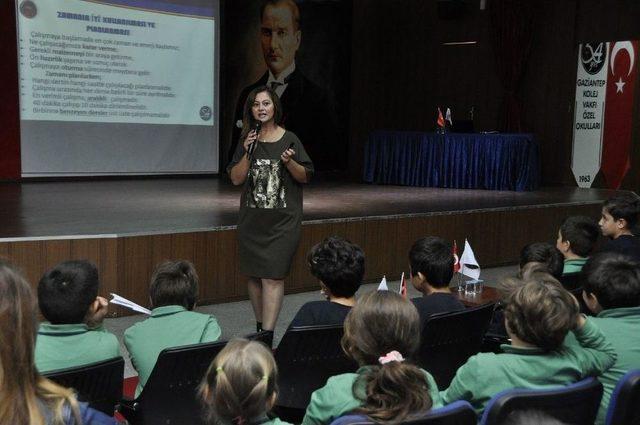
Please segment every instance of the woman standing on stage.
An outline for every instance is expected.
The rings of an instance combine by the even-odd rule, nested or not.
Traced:
[[[284,292],[284,279],[287,275],[300,238],[302,215],[302,184],[307,183],[313,173],[313,165],[302,144],[295,134],[281,127],[282,110],[279,98],[271,88],[263,86],[250,91],[244,106],[243,129],[236,150],[227,170],[234,185],[244,184],[237,229],[240,264],[240,272],[248,276],[248,290],[257,323],[257,330],[273,331],[280,311]]]

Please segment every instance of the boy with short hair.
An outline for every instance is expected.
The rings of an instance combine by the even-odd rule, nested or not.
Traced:
[[[120,356],[119,344],[115,335],[105,330],[102,322],[108,311],[108,302],[105,298],[98,296],[99,283],[98,270],[94,264],[84,261],[67,261],[59,264],[42,276],[37,289],[39,307],[47,322],[41,323],[37,335],[35,353],[35,363],[40,373],[98,362]]]
[[[603,235],[611,239],[602,247],[601,252],[615,252],[631,256],[635,260],[640,261],[640,239],[633,235],[632,229],[634,229],[638,222],[638,216],[640,212],[640,200],[634,194],[621,194],[608,199],[603,205],[599,225]]]
[[[450,243],[440,237],[424,237],[416,241],[409,251],[410,273],[412,285],[424,295],[411,300],[419,312],[422,327],[432,314],[464,310],[464,306],[454,294],[449,290],[449,284],[453,276],[453,267],[455,261]]]
[[[535,242],[524,246],[520,253],[520,268],[521,274],[527,263],[540,263],[544,265],[549,273],[555,278],[558,279],[562,276],[563,270],[563,254],[554,246],[547,242]]]
[[[141,392],[149,377],[162,350],[167,348],[200,343],[217,341],[221,334],[221,330],[215,317],[192,311],[196,304],[198,288],[198,277],[194,267],[189,261],[168,261],[159,265],[154,272],[151,280],[150,291],[150,298],[152,309],[151,316],[145,320],[137,323],[126,330],[124,334],[124,343],[130,355],[132,363],[139,375],[139,382],[136,391],[136,397]]]
[[[587,306],[597,316],[591,319],[602,331],[613,346],[617,355],[617,359],[614,365],[599,377],[604,389],[602,400],[596,423],[600,425],[604,423],[611,395],[619,379],[628,371],[640,368],[640,342],[639,338],[640,326],[640,263],[633,261],[631,257],[613,253],[600,253],[589,259],[583,269],[583,297]]]
[[[531,273],[529,280],[519,286],[508,297],[504,313],[507,331],[512,342],[501,346],[504,354],[480,353],[470,358],[457,372],[448,389],[442,392],[444,404],[459,400],[468,400],[480,415],[488,402],[498,392],[513,388],[548,388],[571,384],[589,376],[597,376],[612,366],[616,358],[614,349],[593,321],[580,314],[576,299],[552,277],[545,273]],[[574,332],[578,345],[563,344],[570,329]]]
[[[594,220],[585,216],[570,216],[563,221],[558,231],[558,237],[556,243],[556,248],[561,252],[564,257],[563,275],[580,272],[592,251],[598,239],[600,232],[598,227]]]
[[[334,325],[343,324],[346,317],[356,302],[355,295],[362,282],[365,269],[364,265],[365,257],[361,248],[347,240],[337,236],[330,236],[314,246],[309,252],[307,258],[311,274],[319,280],[322,294],[326,297],[327,301],[312,301],[304,304],[296,314],[289,327],[295,327],[317,325]]]

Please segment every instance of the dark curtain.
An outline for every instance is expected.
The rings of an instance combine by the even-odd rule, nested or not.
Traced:
[[[535,7],[536,2],[529,0],[490,0],[489,5],[490,18],[493,38],[493,44],[496,61],[497,72],[504,89],[504,97],[499,116],[499,128],[506,132],[523,132],[520,101],[517,96],[524,75],[532,45]]]
[[[2,91],[0,95],[0,179],[19,179],[21,174],[20,153],[19,101],[18,80],[15,5],[14,1],[5,1],[0,2],[0,51],[0,81],[2,81]]]

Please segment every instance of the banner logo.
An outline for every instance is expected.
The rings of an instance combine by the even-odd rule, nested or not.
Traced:
[[[592,75],[598,74],[604,65],[606,57],[605,47],[605,43],[603,42],[596,45],[594,50],[594,44],[590,43],[586,43],[582,45],[580,54],[583,67],[586,72]]]

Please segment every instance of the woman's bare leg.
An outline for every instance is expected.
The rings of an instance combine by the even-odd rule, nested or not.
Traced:
[[[263,315],[263,298],[262,296],[263,286],[260,278],[250,277],[248,280],[248,292],[256,320],[256,321],[260,323],[264,321],[262,319]]]
[[[264,330],[274,330],[282,304],[284,291],[284,280],[266,279],[262,279],[262,321]]]

